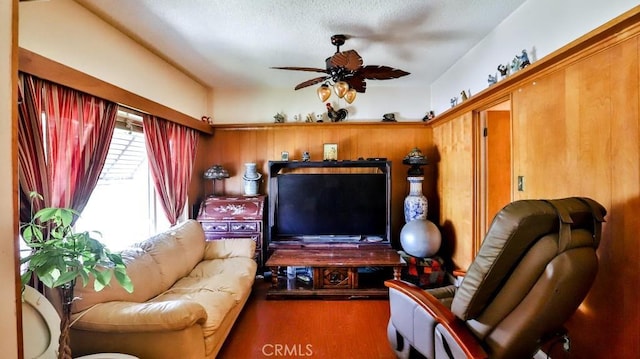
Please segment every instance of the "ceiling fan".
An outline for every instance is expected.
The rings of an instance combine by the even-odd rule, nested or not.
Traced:
[[[300,89],[323,82],[325,83],[317,90],[319,98],[324,102],[330,97],[331,93],[329,86],[333,82],[334,91],[340,98],[344,98],[349,104],[355,100],[356,92],[364,93],[366,90],[366,84],[365,80],[380,80],[393,79],[408,75],[408,72],[387,66],[373,65],[369,65],[363,66],[363,58],[354,50],[340,51],[340,46],[343,46],[348,36],[340,34],[331,36],[331,42],[336,48],[335,54],[325,60],[326,65],[325,69],[305,67],[271,67],[275,69],[292,70],[325,73],[326,75],[314,78],[301,83],[296,86],[295,90]]]

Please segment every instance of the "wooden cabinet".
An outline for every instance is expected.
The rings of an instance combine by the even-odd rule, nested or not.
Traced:
[[[256,243],[256,261],[259,267],[263,266],[263,226],[264,217],[263,212],[265,196],[243,197],[214,197],[212,196],[205,199],[201,205],[197,219],[201,223],[207,240],[217,240],[225,238],[252,238]]]
[[[268,259],[266,264],[271,270],[271,287],[267,294],[267,298],[284,298],[288,297],[311,298],[323,297],[332,298],[367,298],[388,297],[388,289],[383,285],[384,280],[392,278],[400,279],[401,270],[405,263],[396,250],[388,248],[384,249],[355,249],[336,248],[332,249],[276,249]],[[302,281],[300,276],[289,277],[289,270],[293,269],[296,274],[296,268],[311,268],[311,279]],[[287,266],[287,277],[279,276],[280,269]]]

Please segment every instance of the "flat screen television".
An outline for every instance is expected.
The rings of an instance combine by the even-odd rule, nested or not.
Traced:
[[[373,173],[304,173],[290,172],[277,174],[270,181],[270,239],[272,243],[280,241],[329,242],[389,242],[390,202],[390,175],[385,171],[378,170]]]

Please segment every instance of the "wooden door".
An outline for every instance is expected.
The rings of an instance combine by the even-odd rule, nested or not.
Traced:
[[[487,111],[486,122],[486,129],[483,134],[486,142],[486,155],[485,159],[486,179],[486,220],[485,227],[487,230],[495,214],[499,211],[507,204],[511,202],[511,134],[510,111],[501,111]]]

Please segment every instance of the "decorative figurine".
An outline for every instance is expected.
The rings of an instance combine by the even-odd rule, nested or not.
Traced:
[[[460,94],[461,96],[461,101],[463,101],[467,100],[469,96],[470,94],[470,89],[469,91],[469,95],[463,90],[463,92],[462,90]]]
[[[435,118],[435,114],[433,110],[431,110],[423,117],[422,121],[429,121]]]
[[[309,152],[305,151],[306,152],[303,152],[302,156],[302,160],[303,162],[307,162],[310,161],[310,156]]]
[[[387,113],[383,115],[382,123],[383,122],[397,122],[395,118],[395,114],[393,113]]]
[[[305,122],[309,123],[314,122],[314,120],[313,122],[314,117],[312,113],[308,113],[310,114],[307,114]]]
[[[455,107],[457,105],[458,99],[457,97],[452,97],[450,100],[451,107]]]
[[[510,73],[513,74],[519,70],[520,66],[518,55],[512,60],[510,68]]]
[[[317,114],[316,117],[317,118],[316,122],[320,123],[324,122],[324,114]]]
[[[497,68],[497,69],[499,72],[502,80],[504,78],[508,75],[508,70],[509,70],[508,66],[503,64],[500,64]]]
[[[342,121],[347,118],[348,112],[345,108],[335,111],[330,103],[326,103],[327,113],[327,115],[331,121],[332,122],[338,122]]]
[[[282,113],[276,113],[278,114],[274,115],[275,123],[284,123],[285,121],[285,115]]]
[[[489,86],[493,85],[497,83],[497,75],[488,74],[488,82]]]
[[[516,55],[519,61],[519,68],[522,69],[531,64],[526,50],[524,48],[520,56]]]

